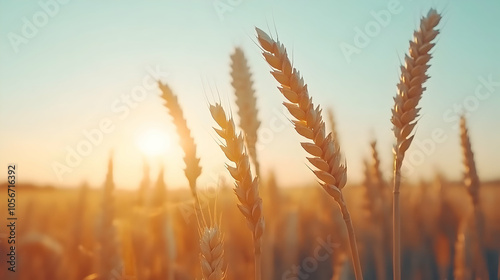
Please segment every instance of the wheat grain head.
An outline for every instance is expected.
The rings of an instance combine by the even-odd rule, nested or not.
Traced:
[[[257,155],[256,143],[258,139],[257,132],[261,123],[258,118],[258,111],[256,103],[256,97],[249,67],[243,51],[241,48],[237,47],[231,57],[231,76],[232,80],[231,84],[235,90],[236,102],[238,108],[238,112],[240,120],[240,126],[244,133],[249,155],[255,166],[256,175],[260,178],[260,167]]]
[[[307,86],[297,70],[293,68],[287,54],[285,47],[279,41],[275,41],[259,28],[256,28],[258,41],[263,51],[263,55],[265,59],[272,68],[271,73],[281,86],[278,88],[288,101],[283,104],[295,119],[293,122],[298,133],[309,140],[311,142],[302,142],[301,146],[312,156],[307,158],[310,163],[318,169],[313,171],[317,178],[321,180],[323,188],[339,203],[344,203],[341,191],[345,185],[347,180],[347,169],[346,165],[341,163],[341,158],[340,147],[334,140],[332,133],[326,135],[325,124],[322,118],[320,106],[314,106],[311,96],[309,97]]]
[[[363,279],[352,222],[342,191],[347,181],[347,169],[345,161],[342,164],[340,149],[331,132],[326,136],[325,124],[321,115],[322,111],[319,105],[315,106],[308,92],[307,86],[300,74],[291,64],[286,49],[284,45],[268,36],[265,32],[256,27],[257,39],[262,49],[263,56],[272,69],[271,74],[282,87],[277,87],[287,100],[283,104],[294,118],[293,123],[298,134],[308,139],[308,142],[302,142],[301,144],[305,151],[312,156],[306,158],[317,169],[312,171],[321,182],[321,185],[327,193],[331,195],[339,205],[344,220],[349,233],[349,240],[356,279]]]
[[[188,180],[193,197],[197,200],[196,185],[196,179],[200,176],[202,169],[199,163],[200,159],[196,157],[196,145],[193,138],[192,138],[190,130],[184,117],[182,109],[177,99],[177,97],[173,92],[168,85],[158,82],[159,87],[162,92],[162,98],[166,101],[165,105],[173,119],[175,125],[180,139],[180,144],[185,154],[184,161],[186,165],[185,174]],[[198,200],[194,203],[198,204]]]
[[[461,145],[463,156],[463,164],[465,169],[464,176],[464,181],[468,192],[475,206],[479,204],[479,193],[480,183],[476,168],[473,151],[472,150],[465,116],[463,114],[460,118],[460,135]]]
[[[210,105],[210,111],[213,118],[220,128],[213,128],[225,143],[220,145],[222,150],[226,156],[235,166],[226,165],[229,172],[235,181],[235,186],[234,191],[240,203],[238,207],[247,220],[249,226],[252,231],[255,244],[255,253],[260,254],[261,250],[260,245],[264,228],[264,222],[262,200],[259,195],[258,178],[253,178],[250,168],[249,158],[244,147],[244,140],[241,133],[236,134],[234,122],[231,117],[227,118],[224,109],[220,104],[216,103],[215,105]]]
[[[405,55],[405,65],[400,67],[401,71],[400,80],[397,86],[397,93],[394,99],[395,104],[392,110],[392,116],[391,121],[393,125],[393,130],[396,140],[393,150],[394,158],[394,167],[393,208],[393,275],[395,280],[401,280],[401,257],[400,240],[401,236],[400,215],[400,204],[399,199],[401,176],[401,168],[406,151],[409,147],[414,137],[413,129],[417,123],[417,119],[419,115],[420,108],[417,108],[419,102],[425,89],[422,85],[429,77],[425,74],[430,66],[429,61],[431,59],[430,50],[436,45],[432,42],[440,32],[436,28],[441,19],[441,15],[431,8],[426,17],[423,17],[420,22],[420,29],[414,32],[414,39],[410,41],[409,56]]]
[[[373,139],[370,143],[372,160],[371,169],[372,176],[375,184],[379,187],[381,192],[384,193],[386,190],[385,186],[386,186],[382,173],[380,165],[381,165],[379,154],[377,150],[377,141]]]
[[[363,206],[366,212],[368,220],[371,220],[376,222],[380,221],[379,218],[379,194],[375,184],[372,172],[371,173],[372,169],[369,161],[365,159],[363,162],[364,170],[364,175],[363,186],[365,190],[364,197]]]
[[[204,280],[222,280],[226,278],[226,274],[224,262],[224,239],[222,235],[218,226],[215,223],[214,225],[206,226],[201,230],[200,243],[200,261]]]
[[[395,103],[392,112],[393,131],[396,138],[396,143],[394,147],[395,165],[395,169],[400,169],[402,164],[405,153],[409,147],[414,137],[413,130],[416,124],[420,109],[421,108],[417,108],[419,102],[425,89],[422,85],[429,77],[426,72],[430,66],[429,61],[431,58],[430,50],[436,45],[432,42],[440,32],[436,28],[442,18],[435,9],[431,9],[425,18],[421,18],[420,29],[414,32],[414,39],[410,41],[409,56],[405,54],[405,65],[400,67],[401,71],[400,80],[397,86],[397,94],[394,98]]]

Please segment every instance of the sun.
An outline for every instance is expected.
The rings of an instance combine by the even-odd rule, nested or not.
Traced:
[[[169,150],[170,146],[170,138],[168,134],[164,131],[156,128],[152,128],[145,131],[140,134],[137,138],[137,145],[139,149],[144,155],[149,156],[158,156],[163,154]]]

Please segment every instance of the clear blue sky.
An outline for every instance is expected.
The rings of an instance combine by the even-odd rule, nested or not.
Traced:
[[[272,129],[260,154],[265,176],[268,169],[275,169],[279,180],[286,185],[313,181],[297,136],[289,123],[281,125],[283,101],[255,42],[254,25],[275,34],[275,29],[293,57],[294,66],[300,70],[316,103],[334,109],[343,151],[348,161],[350,182],[361,181],[363,157],[369,154],[369,138],[378,139],[386,176],[390,178],[392,134],[389,118],[399,74],[399,66],[421,16],[432,7],[443,13],[442,30],[433,53],[426,92],[421,102],[422,116],[417,127],[416,142],[428,144],[414,145],[409,150],[413,169],[406,173],[411,179],[432,177],[436,169],[441,169],[450,179],[460,179],[462,170],[455,116],[465,108],[469,113],[470,132],[480,177],[486,180],[499,177],[500,144],[500,34],[499,1],[313,1],[145,1],[68,1],[64,4],[53,1],[41,0],[40,3],[53,3],[44,8],[37,2],[1,1],[0,8],[0,165],[19,164],[19,180],[43,184],[76,185],[85,180],[95,185],[103,183],[108,152],[113,148],[116,160],[116,181],[122,187],[135,188],[142,175],[142,158],[136,140],[150,128],[163,129],[171,139],[171,147],[163,153],[149,158],[154,177],[161,163],[166,167],[165,180],[172,186],[187,185],[183,173],[182,152],[176,143],[175,130],[161,103],[158,90],[148,89],[144,99],[126,114],[116,108],[125,105],[120,99],[142,84],[150,69],[159,69],[168,74],[161,77],[177,93],[196,141],[204,170],[199,183],[210,184],[221,174],[225,175],[224,158],[216,143],[207,104],[216,88],[223,101],[236,112],[229,74],[229,56],[235,46],[241,46],[245,51],[253,76],[263,129]],[[65,164],[68,147],[74,149],[85,137],[82,131],[96,129],[104,119],[110,120],[114,129],[60,180],[52,169],[55,162]],[[387,22],[376,23],[374,16],[389,7],[396,11]],[[354,42],[358,29],[372,34],[362,47]],[[348,44],[359,49],[348,58],[340,47]],[[445,135],[431,145],[432,133]],[[481,80],[493,80],[490,92]]]

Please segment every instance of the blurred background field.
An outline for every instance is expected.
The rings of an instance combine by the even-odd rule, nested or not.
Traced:
[[[416,135],[402,165],[401,210],[401,268],[403,280],[499,280],[500,230],[500,148],[500,125],[499,20],[500,2],[382,0],[361,2],[256,0],[252,1],[125,1],[122,6],[112,2],[44,0],[36,2],[0,1],[0,143],[0,167],[16,163],[16,273],[8,272],[8,240],[7,183],[0,184],[0,280],[146,280],[223,279],[206,277],[206,271],[223,274],[214,268],[227,268],[227,280],[258,280],[299,279],[352,280],[357,266],[362,268],[365,280],[393,279],[393,143],[411,143],[407,138]],[[351,220],[339,208],[338,192],[345,196],[356,234],[348,235]],[[214,103],[227,111],[234,122],[213,116]],[[224,262],[206,261],[206,251],[220,253],[224,250]],[[351,260],[353,240],[358,242],[361,267]],[[302,86],[291,84],[303,75],[315,105]],[[428,16],[429,30],[417,22]],[[284,98],[275,85],[290,89]],[[274,49],[277,38],[288,47]],[[218,237],[206,243],[206,234]],[[256,245],[262,240],[262,255]],[[262,262],[262,274],[255,268]],[[266,225],[262,233],[262,215]]]
[[[14,278],[4,269],[0,270],[1,279],[61,279],[81,279],[98,271],[100,256],[99,236],[104,229],[100,222],[104,211],[114,211],[116,222],[130,223],[139,279],[165,279],[161,267],[171,267],[175,279],[200,279],[198,226],[190,192],[182,189],[175,190],[165,189],[164,197],[157,197],[162,192],[154,182],[145,193],[135,190],[116,190],[107,206],[103,207],[103,188],[85,186],[75,189],[61,189],[48,186],[42,187],[21,184],[17,186],[18,210],[17,246],[18,268]],[[345,229],[337,205],[319,186],[286,187],[267,177],[261,188],[267,225],[265,247],[271,249],[273,260],[265,259],[267,270],[272,262],[273,277],[268,279],[294,279],[293,267],[300,266],[315,268],[301,271],[311,279],[352,279]],[[460,265],[470,266],[473,261],[470,244],[466,242],[462,257],[457,249],[457,236],[470,237],[470,218],[471,204],[462,184],[436,177],[434,181],[404,186],[402,212],[403,226],[402,231],[403,279],[446,279]],[[391,271],[390,214],[383,221],[375,221],[370,214],[365,186],[347,186],[345,192],[351,210],[359,242],[360,255],[366,279],[379,279],[377,275],[383,268],[389,280]],[[253,279],[253,254],[250,233],[235,206],[236,199],[229,185],[222,184],[217,191],[200,192],[205,212],[215,204],[222,215],[221,227],[226,239],[225,251],[227,264],[228,279]],[[500,181],[483,183],[481,194],[486,222],[485,242],[487,249],[498,253],[500,249],[500,210],[497,199],[500,195]],[[329,238],[337,245],[327,259],[318,261],[316,266],[303,260],[314,256],[314,250]],[[382,251],[377,251],[374,240],[382,236]],[[118,260],[114,278],[120,279],[122,267]],[[383,205],[391,207],[390,195]],[[0,220],[6,220],[5,211],[1,211]],[[2,252],[6,251],[6,242],[1,242]],[[118,244],[116,253],[120,256],[122,249]],[[119,233],[113,238],[120,245]],[[3,227],[0,234],[8,234]],[[377,260],[383,260],[384,269]],[[6,192],[4,183],[0,191]],[[2,264],[7,256],[2,254]]]

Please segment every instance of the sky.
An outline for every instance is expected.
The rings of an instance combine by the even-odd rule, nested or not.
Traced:
[[[348,165],[348,182],[355,183],[362,181],[362,161],[370,155],[369,141],[376,138],[386,179],[391,178],[393,137],[390,118],[402,61],[421,18],[433,7],[444,15],[432,60],[425,92],[420,104],[422,108],[414,142],[407,153],[403,175],[407,180],[429,180],[439,171],[452,180],[459,180],[463,171],[457,126],[459,113],[466,112],[479,175],[482,180],[499,179],[500,139],[500,42],[499,25],[500,1],[394,1],[270,1],[266,0],[166,1],[112,1],[42,0],[38,1],[0,1],[0,166],[18,164],[18,181],[43,185],[77,186],[84,182],[97,186],[104,182],[108,157],[112,151],[115,164],[115,181],[120,188],[136,188],[141,180],[144,161],[151,166],[150,176],[156,178],[161,165],[165,167],[164,178],[169,187],[185,187],[183,155],[172,121],[163,105],[155,80],[168,83],[177,95],[196,143],[203,170],[199,182],[200,187],[217,184],[221,176],[227,178],[226,160],[219,148],[208,108],[209,103],[220,99],[225,107],[232,110],[237,124],[238,119],[230,75],[230,55],[237,45],[243,49],[253,76],[261,125],[258,154],[264,178],[273,169],[282,187],[315,182],[299,143],[302,139],[296,134],[282,105],[283,100],[256,43],[254,27],[260,27],[285,44],[296,68],[301,72],[315,103],[334,110],[341,146]],[[149,154],[145,154],[154,144],[163,147]]]

